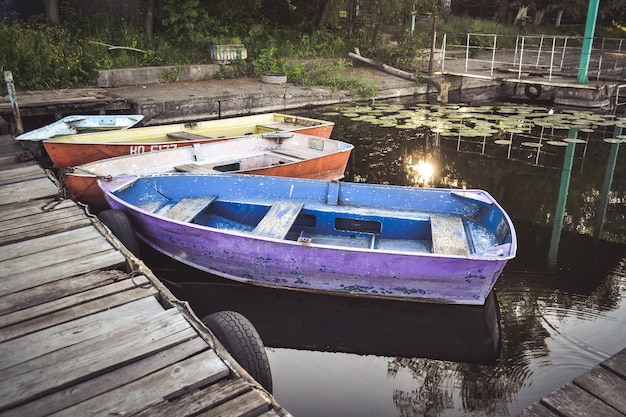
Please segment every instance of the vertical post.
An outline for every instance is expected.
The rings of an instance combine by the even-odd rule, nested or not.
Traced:
[[[435,51],[436,43],[436,22],[437,18],[435,14],[432,15],[433,21],[432,26],[431,43],[431,47],[429,65],[429,73],[432,73],[433,69],[433,63]]]
[[[571,142],[567,145],[562,173],[559,194],[556,207],[553,229],[551,239],[550,248],[548,256],[548,260],[553,263],[556,263],[558,252],[558,248],[562,229],[568,194],[575,150],[575,143]],[[578,128],[570,128],[568,132],[568,138],[574,139],[577,138]]]
[[[582,47],[579,67],[577,81],[582,84],[589,84],[588,73],[590,60],[593,44],[593,40],[599,5],[599,0],[590,0],[589,3],[583,43]]]
[[[524,49],[525,37],[522,37],[521,44],[520,54],[520,58],[518,74],[518,80],[521,79],[521,74],[523,62],[523,55]]]
[[[24,131],[21,117],[18,104],[15,95],[15,88],[11,71],[4,71],[4,78],[7,85],[7,89],[15,120],[16,124],[15,134],[19,135],[25,132]]]
[[[466,50],[465,69],[466,74],[468,71],[469,50],[470,42],[470,33],[467,34],[466,43]]]
[[[601,236],[604,219],[607,209],[609,196],[613,179],[613,176],[616,165],[620,142],[616,142],[611,144],[610,152],[608,161],[602,190],[601,199],[596,216],[594,228],[593,242],[597,244]],[[616,138],[622,134],[622,127],[615,126],[614,131],[614,138]]]
[[[497,34],[494,34],[493,48],[490,75],[491,76],[493,77],[494,65],[495,64],[496,50],[497,44],[496,46],[497,38]]]
[[[447,38],[446,33],[443,34],[442,45],[442,57],[441,71],[443,74],[445,67],[446,47]]]
[[[536,63],[535,68],[539,68],[540,61],[540,57],[542,50],[544,39],[544,35],[542,35],[540,39],[540,42],[538,50]]]
[[[551,81],[552,77],[553,68],[554,62],[554,58],[556,41],[556,37],[553,37],[552,48],[550,61],[549,74],[549,81]]]
[[[567,46],[568,37],[565,37],[564,40],[562,51],[560,64],[559,71],[562,71],[564,63],[564,59]]]

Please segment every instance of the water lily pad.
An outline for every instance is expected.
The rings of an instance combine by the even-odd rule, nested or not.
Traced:
[[[562,141],[558,141],[551,140],[546,142],[546,144],[552,145],[554,146],[558,146],[562,147],[567,146],[567,143]]]

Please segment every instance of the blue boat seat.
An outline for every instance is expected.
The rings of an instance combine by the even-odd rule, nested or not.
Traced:
[[[469,256],[469,246],[462,219],[460,217],[432,214],[431,219],[432,245],[433,253],[446,255]]]
[[[269,210],[261,220],[253,231],[253,233],[260,236],[278,239],[284,239],[294,223],[304,204],[303,202],[280,201],[275,201]]]
[[[214,201],[218,196],[201,196],[203,197],[187,198],[182,199],[167,210],[163,215],[170,218],[184,222],[191,222],[197,215]]]

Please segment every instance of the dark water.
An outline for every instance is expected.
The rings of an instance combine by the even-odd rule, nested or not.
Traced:
[[[604,133],[594,132],[586,147],[577,145],[566,209],[564,227],[554,254],[552,232],[564,155],[563,149],[539,155],[514,143],[511,149],[484,139],[465,140],[428,134],[424,130],[387,128],[326,114],[329,109],[314,109],[301,114],[335,120],[333,136],[356,145],[345,180],[375,183],[480,188],[492,193],[512,217],[518,233],[519,255],[508,263],[497,284],[495,294],[484,307],[446,306],[340,298],[264,289],[223,281],[149,254],[146,261],[159,276],[167,280],[178,298],[188,299],[199,316],[226,309],[238,310],[252,321],[267,346],[276,400],[295,416],[512,416],[626,346],[626,149],[619,155],[602,238],[596,245],[592,237],[610,146],[601,140]],[[415,168],[422,159],[434,164],[434,176],[426,182]]]

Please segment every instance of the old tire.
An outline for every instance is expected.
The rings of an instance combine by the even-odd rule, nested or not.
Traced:
[[[98,216],[99,220],[108,227],[117,238],[131,253],[137,257],[140,255],[140,251],[139,242],[135,234],[134,228],[128,216],[121,210],[109,209],[101,212]]]
[[[206,316],[202,321],[212,332],[225,347],[237,362],[258,382],[269,392],[272,393],[272,379],[269,361],[262,341],[258,333],[250,321],[243,315],[234,311],[219,311]]]
[[[525,95],[532,100],[536,100],[537,99],[541,96],[542,92],[542,86],[539,84],[527,84],[525,88]]]

